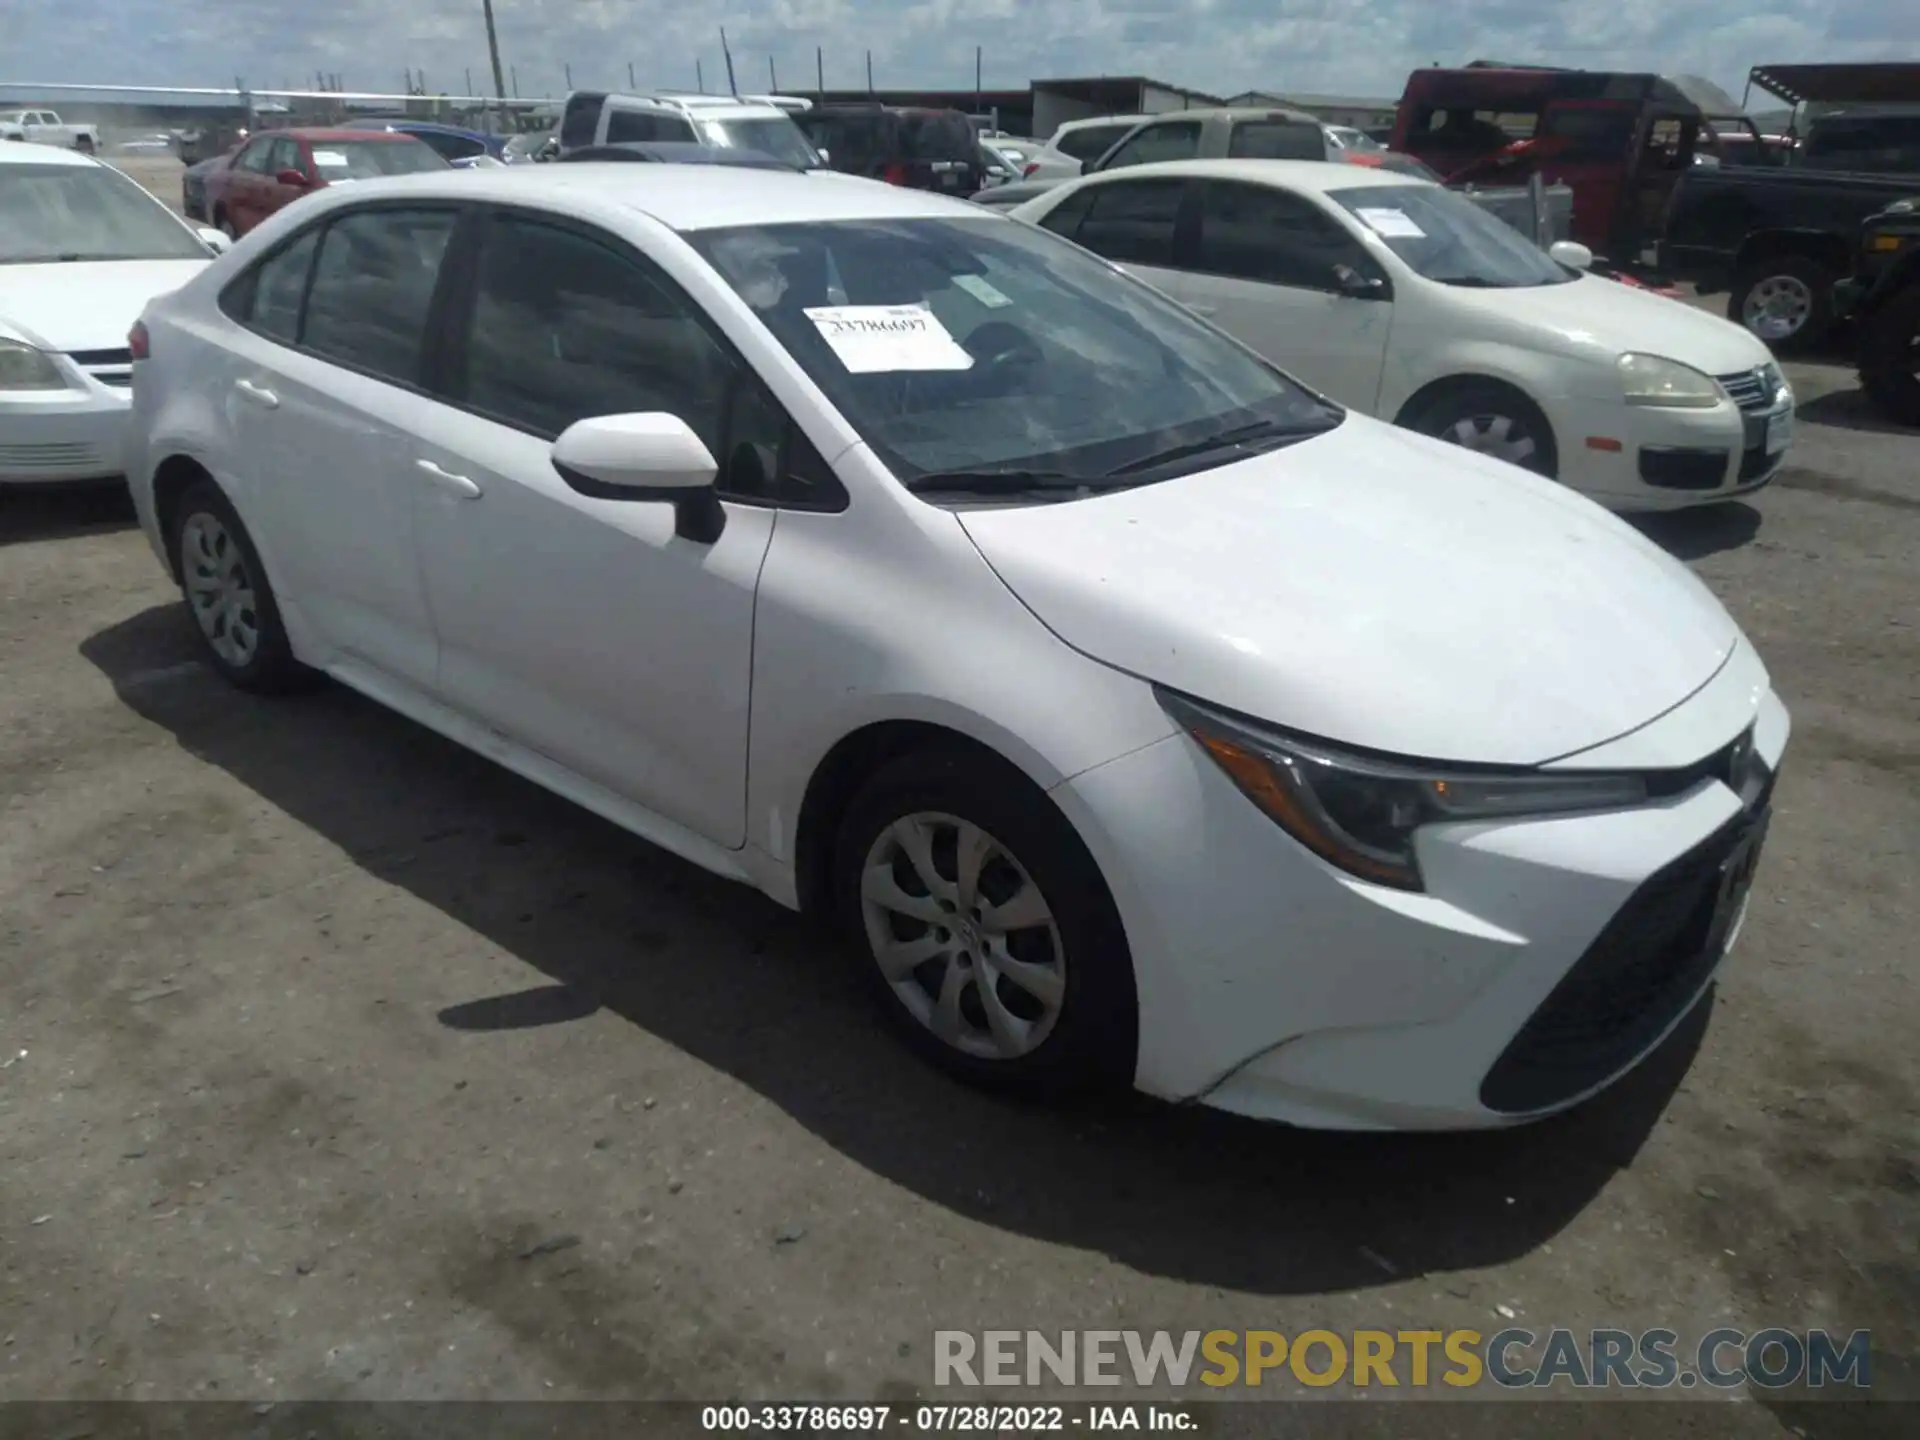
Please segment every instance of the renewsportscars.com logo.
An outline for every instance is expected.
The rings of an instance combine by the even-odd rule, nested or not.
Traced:
[[[1857,1329],[1842,1338],[1823,1329],[1712,1330],[1687,1347],[1673,1330],[1555,1329],[1542,1333],[1515,1327],[1487,1335],[1473,1330],[1311,1330],[1292,1335],[1270,1330],[1158,1331],[937,1331],[934,1337],[934,1384],[945,1387],[1093,1386],[1190,1387],[1334,1386],[1543,1388],[1561,1384],[1578,1389],[1678,1389],[1847,1385],[1862,1390],[1871,1385],[1871,1332]]]

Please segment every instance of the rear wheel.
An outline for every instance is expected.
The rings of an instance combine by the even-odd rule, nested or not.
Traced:
[[[91,137],[83,135],[77,138],[75,148],[85,154],[92,154],[95,149],[95,144]]]
[[[227,497],[211,480],[199,480],[187,488],[173,514],[172,548],[182,589],[211,663],[229,682],[242,689],[260,693],[280,693],[306,688],[320,680],[318,673],[295,660],[271,588],[249,534]]]
[[[838,910],[870,989],[911,1046],[942,1068],[985,1087],[1041,1094],[1130,1083],[1138,1044],[1132,964],[1119,918],[1096,863],[1058,808],[1013,767],[961,747],[935,747],[902,757],[878,772],[854,800],[837,840],[834,879]]]
[[[1557,449],[1550,424],[1542,412],[1526,396],[1506,385],[1488,382],[1461,383],[1428,401],[1401,421],[1405,426],[1479,453],[1514,464],[1549,478],[1557,477]]]
[[[1859,345],[1859,374],[1867,394],[1885,415],[1903,425],[1920,427],[1920,284],[1913,284],[1891,298],[1863,325]]]
[[[1837,277],[1819,262],[1809,257],[1787,254],[1759,261],[1747,267],[1736,280],[1729,299],[1728,316],[1776,350],[1804,349],[1821,343],[1833,326],[1832,290]]]

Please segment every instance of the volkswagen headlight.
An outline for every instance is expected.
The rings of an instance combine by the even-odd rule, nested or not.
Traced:
[[[68,388],[67,380],[50,357],[35,347],[21,340],[0,336],[0,391],[60,390]]]
[[[1459,766],[1388,760],[1346,752],[1317,740],[1298,739],[1164,690],[1155,691],[1162,705],[1248,798],[1296,840],[1329,863],[1368,881],[1412,891],[1424,888],[1414,849],[1414,835],[1423,826],[1444,822],[1506,819],[1632,807],[1649,797],[1644,777],[1622,773],[1563,774],[1537,770]]]
[[[1624,399],[1627,404],[1667,408],[1711,408],[1721,400],[1721,391],[1712,377],[1691,367],[1663,357],[1627,352],[1619,357],[1617,364]]]

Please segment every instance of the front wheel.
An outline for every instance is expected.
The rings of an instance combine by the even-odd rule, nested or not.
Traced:
[[[1550,425],[1543,413],[1521,393],[1501,384],[1470,383],[1448,390],[1403,419],[1401,424],[1469,450],[1511,463],[1549,478],[1557,478],[1557,449]]]
[[[1138,1044],[1132,963],[1117,912],[1098,868],[1073,828],[1049,799],[1013,767],[961,748],[940,747],[909,754],[875,774],[851,805],[835,851],[835,890],[840,914],[870,989],[913,1047],[934,1063],[969,1082],[996,1089],[1046,1094],[1130,1083]]]
[[[1826,337],[1834,322],[1832,291],[1837,278],[1821,263],[1805,256],[1784,255],[1753,263],[1740,274],[1729,297],[1728,315],[1773,349],[1784,351],[1815,347]]]
[[[1920,284],[1915,284],[1890,299],[1863,325],[1860,338],[1858,372],[1867,394],[1887,417],[1904,425],[1920,427]]]

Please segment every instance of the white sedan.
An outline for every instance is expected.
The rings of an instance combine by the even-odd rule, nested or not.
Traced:
[[[136,334],[134,500],[150,541],[185,593],[212,666],[242,688],[283,691],[327,674],[706,868],[837,919],[882,1008],[928,1057],[975,1082],[1042,1089],[1107,1080],[1253,1115],[1342,1128],[1497,1126],[1563,1109],[1632,1068],[1702,997],[1742,918],[1790,722],[1753,647],[1692,573],[1601,509],[1535,475],[1342,411],[1080,248],[967,203],[854,179],[689,167],[574,165],[372,181],[290,206],[144,318]]]
[[[1550,255],[1457,193],[1391,172],[1290,161],[1222,160],[1139,166],[1092,176],[1048,192],[1009,213],[1069,237],[1146,280],[1340,403],[1554,477],[1615,510],[1659,510],[1720,501],[1765,487],[1783,462],[1794,427],[1794,396],[1764,344],[1740,327],[1676,301],[1581,272],[1593,259],[1583,246],[1562,244]]]
[[[130,400],[129,328],[150,299],[191,279],[227,241],[215,231],[195,232],[132,180],[85,155],[41,146],[0,145],[0,485],[114,477],[122,472],[121,446]]]

